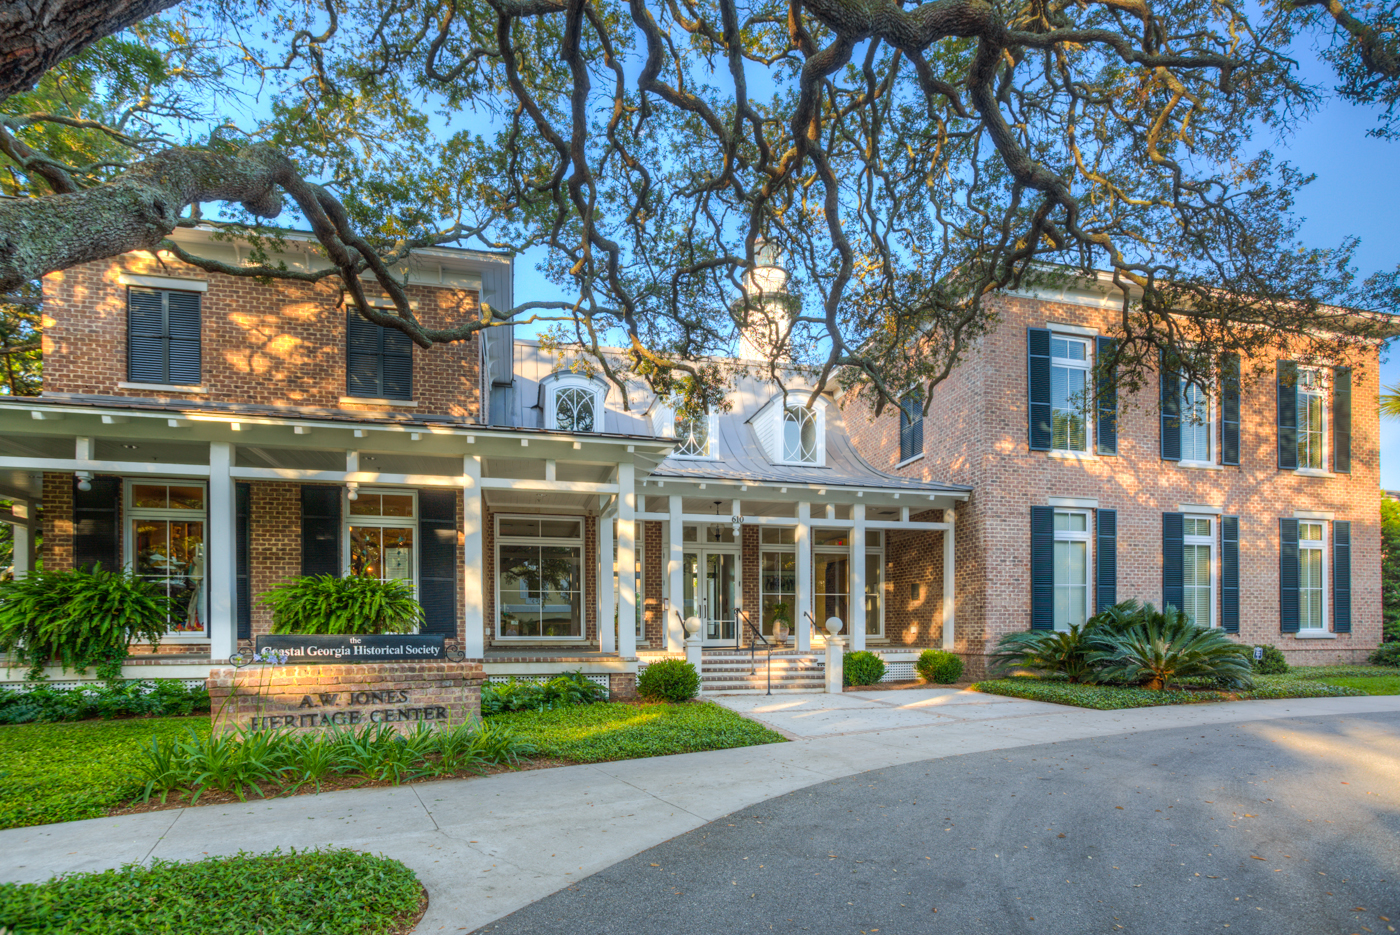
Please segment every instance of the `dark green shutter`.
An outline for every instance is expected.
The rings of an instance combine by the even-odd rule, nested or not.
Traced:
[[[1222,516],[1220,521],[1221,529],[1221,626],[1226,632],[1235,633],[1239,632],[1239,516]]]
[[[1336,367],[1334,373],[1332,434],[1333,450],[1333,471],[1339,473],[1351,473],[1352,395],[1352,369],[1347,367]]]
[[[358,311],[352,309],[347,312],[347,395],[372,398],[413,399],[412,364],[413,343],[406,335],[395,329],[384,328],[364,318]]]
[[[923,417],[922,402],[917,396],[909,396],[900,401],[900,462],[905,461],[923,452]]]
[[[1100,508],[1096,512],[1097,527],[1096,558],[1096,595],[1094,613],[1100,612],[1116,604],[1116,510]]]
[[[344,565],[341,554],[341,486],[303,485],[301,489],[302,523],[302,550],[301,573],[305,576],[328,574],[337,577],[341,576]]]
[[[1097,368],[1102,361],[1111,359],[1116,349],[1116,342],[1111,338],[1101,336],[1096,338],[1096,393],[1097,407],[1096,444],[1098,455],[1117,455],[1116,406],[1116,367],[1105,371]]]
[[[1281,633],[1295,633],[1299,631],[1300,622],[1299,593],[1299,523],[1297,519],[1283,518],[1280,522],[1281,539],[1280,556],[1280,613]]]
[[[75,567],[88,570],[99,563],[104,570],[113,571],[120,567],[119,532],[119,503],[121,495],[121,479],[113,477],[93,477],[90,481],[90,490],[84,491],[78,488],[79,481],[76,475],[73,479],[73,518],[74,529],[73,550]]]
[[[1333,521],[1333,535],[1332,601],[1333,609],[1333,628],[1335,633],[1350,633],[1352,612],[1351,591],[1351,554],[1352,550],[1350,521]]]
[[[1052,630],[1054,626],[1054,508],[1034,505],[1031,509],[1031,630]]]
[[[1276,422],[1277,426],[1277,456],[1279,469],[1297,470],[1297,362],[1278,359],[1276,382],[1277,408]],[[1296,572],[1295,568],[1295,596],[1296,600]],[[1296,605],[1295,601],[1295,631],[1296,627]],[[1294,539],[1296,549],[1296,528]]]
[[[201,294],[196,292],[165,290],[168,337],[168,383],[180,385],[197,385],[200,381],[200,320]]]
[[[250,503],[251,495],[250,484],[241,482],[235,484],[235,539],[236,617],[237,639],[247,640],[252,638],[251,625],[251,555]]]
[[[1221,435],[1221,464],[1239,466],[1241,441],[1240,430],[1240,361],[1238,355],[1225,355],[1222,362]]]
[[[1028,363],[1028,396],[1029,446],[1031,450],[1050,450],[1052,443],[1051,385],[1050,374],[1050,333],[1048,329],[1028,328],[1027,333]]]
[[[395,329],[381,328],[383,346],[382,369],[382,394],[383,398],[409,400],[413,399],[412,367],[413,342],[406,334]]]
[[[424,612],[423,632],[444,634],[455,639],[458,627],[457,574],[457,491],[432,489],[419,491],[419,550],[420,564],[418,598]]]
[[[200,383],[201,293],[181,290],[161,290],[132,287],[128,289],[128,377],[132,382],[192,385]]]
[[[1183,568],[1184,560],[1184,513],[1164,513],[1162,527],[1163,562],[1162,567],[1163,607],[1168,605],[1181,609],[1184,604]]]
[[[1178,374],[1167,369],[1165,354],[1161,359],[1159,404],[1160,414],[1160,455],[1163,460],[1177,461],[1181,460],[1181,422],[1180,415],[1181,397],[1180,378]]]

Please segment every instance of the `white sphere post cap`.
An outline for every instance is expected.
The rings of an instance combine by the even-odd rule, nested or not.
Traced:
[[[828,632],[833,636],[841,632],[844,626],[843,621],[838,617],[832,616],[826,619],[825,626]]]
[[[690,616],[684,620],[684,627],[689,634],[693,635],[699,632],[702,626],[702,620],[697,616]]]

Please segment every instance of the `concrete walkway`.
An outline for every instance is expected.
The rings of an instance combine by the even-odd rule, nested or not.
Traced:
[[[732,696],[718,700],[804,739],[782,744],[490,776],[486,778],[301,796],[234,806],[212,806],[0,831],[0,880],[39,881],[65,871],[95,870],[150,858],[196,859],[206,855],[335,845],[370,850],[398,858],[417,871],[430,893],[430,907],[417,933],[469,932],[636,853],[756,802],[841,776],[921,760],[1058,741],[1191,726],[1312,716],[1338,716],[1400,709],[1400,696],[1244,702],[1103,712],[1010,700],[945,689],[894,693],[877,692],[795,698]]]

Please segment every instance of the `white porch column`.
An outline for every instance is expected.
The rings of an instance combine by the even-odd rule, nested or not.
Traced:
[[[943,586],[942,609],[942,649],[952,651],[954,647],[956,586],[955,581],[955,542],[953,528],[955,521],[955,510],[944,510],[944,517],[949,526],[943,533]]]
[[[866,637],[866,609],[865,600],[866,578],[866,545],[865,504],[859,503],[853,506],[851,548],[849,611],[846,631],[852,651],[864,650]]]
[[[668,523],[669,531],[669,550],[667,570],[670,595],[670,604],[665,623],[665,648],[667,652],[681,652],[686,644],[686,635],[683,624],[685,614],[684,601],[682,497],[673,495],[668,498],[670,519]]]
[[[617,477],[619,490],[618,509],[618,653],[623,659],[634,659],[636,655],[635,621],[637,598],[636,587],[635,536],[635,513],[636,509],[635,470],[633,463],[625,462],[618,465]]]
[[[813,611],[813,578],[810,512],[811,504],[807,502],[799,502],[797,508],[798,524],[795,531],[797,574],[797,589],[794,625],[797,639],[796,645],[797,651],[806,652],[811,650],[811,625],[809,618]]]
[[[36,512],[29,501],[14,500],[12,512],[15,520],[12,525],[13,543],[13,566],[15,578],[21,578],[35,568],[35,532]]]
[[[614,576],[613,553],[614,544],[613,529],[613,511],[609,510],[598,515],[598,592],[597,609],[599,625],[599,650],[603,653],[615,653],[617,645],[617,633],[623,624],[619,615],[617,627],[613,623],[615,612],[613,580]]]
[[[467,659],[484,659],[486,639],[485,632],[489,622],[485,620],[484,581],[485,556],[484,513],[481,483],[482,464],[480,456],[466,455],[463,461],[463,555],[464,565],[463,622],[464,628],[461,649]]]
[[[208,528],[205,553],[206,577],[209,599],[210,660],[228,660],[237,650],[237,629],[235,603],[236,581],[236,524],[235,483],[230,474],[233,457],[233,445],[226,442],[211,442],[209,451]]]

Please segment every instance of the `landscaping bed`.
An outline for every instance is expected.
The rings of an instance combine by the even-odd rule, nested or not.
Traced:
[[[1020,676],[978,682],[972,686],[973,690],[1031,700],[1103,710],[1114,710],[1140,707],[1242,700],[1361,696],[1367,692],[1352,687],[1290,674],[1277,676],[1254,675],[1255,688],[1247,690],[1224,690],[1196,687],[1159,690],[1120,686],[1079,684],[1063,680]]]
[[[82,932],[106,935],[154,935],[158,933],[199,933],[203,935],[300,935],[323,932],[341,935],[408,935],[427,909],[427,894],[415,874],[399,861],[345,849],[215,857],[189,863],[155,860],[148,866],[133,864],[105,872],[70,874],[37,884],[0,884],[0,930],[33,935],[56,935]]]

